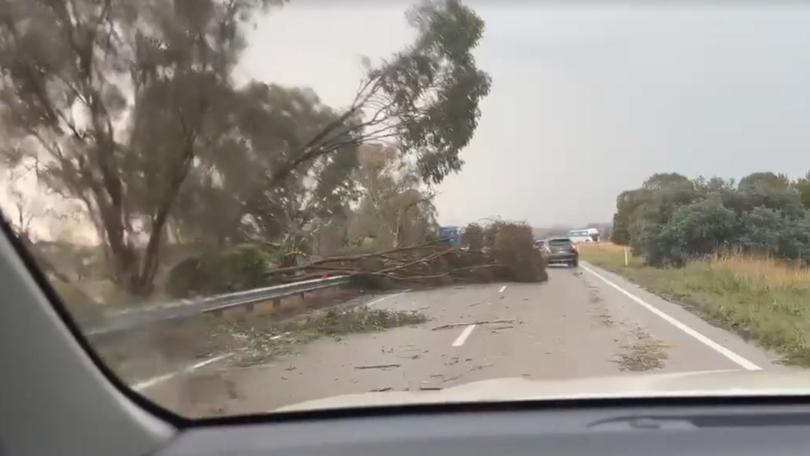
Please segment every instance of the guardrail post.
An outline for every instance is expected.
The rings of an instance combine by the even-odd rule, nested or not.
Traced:
[[[273,309],[276,309],[280,307],[281,303],[281,299],[279,298],[273,298],[272,301],[272,305]]]

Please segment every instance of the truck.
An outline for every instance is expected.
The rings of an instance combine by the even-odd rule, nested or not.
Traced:
[[[442,226],[439,228],[438,239],[450,246],[455,246],[460,245],[461,241],[461,237],[463,229],[457,226]]]

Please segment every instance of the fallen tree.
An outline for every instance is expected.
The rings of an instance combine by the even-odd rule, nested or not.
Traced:
[[[250,288],[338,275],[351,276],[355,284],[364,288],[387,288],[401,285],[414,286],[434,286],[458,283],[477,283],[495,281],[539,282],[547,279],[543,257],[533,246],[530,229],[526,225],[511,223],[500,223],[495,229],[498,235],[491,236],[492,243],[487,243],[478,251],[471,249],[469,245],[452,246],[440,241],[435,241],[377,252],[312,259],[300,265],[284,267],[261,267],[261,280],[250,280]],[[235,291],[246,286],[237,286],[233,280],[220,284],[214,277],[229,277],[235,275],[221,272],[217,276],[207,272],[219,262],[209,258],[204,261],[189,259],[177,266],[170,275],[169,283],[182,285],[169,287],[169,293],[178,297],[209,294],[219,291]],[[223,256],[222,265],[228,267],[233,261],[231,255],[219,254]],[[205,284],[205,289],[184,287],[185,283]],[[244,277],[245,271],[241,268],[237,276]],[[207,264],[206,268],[196,269],[198,264]]]
[[[440,240],[413,246],[392,249],[380,252],[320,259],[298,266],[271,270],[268,274],[281,281],[294,281],[337,274],[353,276],[359,284],[369,287],[384,287],[400,282],[407,282],[411,284],[438,285],[453,283],[485,282],[499,280],[526,282],[537,282],[547,280],[544,259],[534,247],[530,228],[526,224],[500,222],[491,228],[496,234],[491,237],[491,241],[481,248],[477,245],[471,246],[468,241],[459,246],[450,246]]]

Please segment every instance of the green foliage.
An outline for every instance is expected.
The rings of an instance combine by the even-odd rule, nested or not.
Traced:
[[[0,109],[12,143],[34,157],[42,180],[56,193],[82,202],[106,249],[113,280],[139,295],[151,292],[165,227],[182,184],[204,146],[216,144],[223,131],[221,116],[234,92],[229,76],[245,44],[243,33],[246,19],[265,5],[264,0],[236,0],[227,4],[211,0],[156,0],[141,2],[103,2],[80,0],[69,3],[16,0],[4,2],[0,20],[0,66],[5,77],[0,82]],[[143,250],[135,244],[137,238],[148,239]]]
[[[435,219],[436,211],[433,201],[433,194],[422,184],[416,168],[412,163],[399,159],[394,151],[383,147],[363,146],[359,151],[359,165],[354,175],[354,182],[364,191],[358,206],[349,216],[348,238],[350,243],[358,247],[372,246],[378,249],[396,248],[425,242],[430,234],[436,231],[437,223]]]
[[[804,176],[806,177],[801,178],[794,182],[793,186],[800,196],[800,200],[802,204],[805,209],[810,209],[810,171]]]
[[[792,184],[785,176],[768,173],[754,173],[742,179],[736,188],[733,182],[718,178],[689,180],[677,174],[656,174],[646,181],[641,189],[623,192],[617,200],[617,211],[614,217],[613,239],[620,244],[631,245],[635,253],[642,255],[647,263],[654,266],[683,266],[689,257],[711,254],[720,250],[733,249],[764,253],[790,259],[800,259],[806,262],[810,257],[810,232],[807,221],[810,217],[802,205],[796,183]]]
[[[634,252],[643,254],[647,263],[653,266],[662,267],[668,266],[679,267],[685,264],[687,257],[682,236],[675,228],[669,225],[642,221],[634,225],[631,242]]]
[[[629,245],[631,237],[630,231],[632,223],[635,217],[635,212],[646,200],[648,196],[648,191],[640,189],[636,190],[622,192],[617,199],[617,211],[614,215],[613,222],[613,228],[611,236],[612,242],[621,245]]]
[[[370,72],[370,80],[378,82],[387,100],[395,103],[389,113],[399,122],[401,150],[416,152],[417,166],[422,177],[435,183],[441,182],[445,176],[460,169],[463,163],[458,154],[469,142],[480,118],[479,101],[490,92],[490,77],[477,67],[472,52],[482,37],[484,21],[458,0],[445,0],[423,3],[409,12],[409,22],[418,30],[418,36],[410,48],[396,55],[393,60]]]
[[[806,261],[810,259],[810,212],[801,219],[796,220],[787,218],[780,212],[762,207],[758,207],[743,216],[742,223],[746,228],[739,240],[740,245],[746,250],[791,259],[802,259]]]
[[[268,279],[267,271],[273,266],[268,257],[260,248],[250,245],[241,245],[227,250],[184,260],[171,269],[166,286],[166,293],[173,297],[183,298],[244,290],[273,284]]]
[[[292,161],[305,142],[339,118],[338,114],[323,104],[311,90],[289,88],[253,82],[237,93],[229,109],[233,116],[229,139],[222,141],[220,148],[199,157],[201,165],[193,169],[186,181],[173,212],[173,218],[187,239],[220,244],[230,242],[273,241],[281,250],[310,252],[315,232],[335,219],[345,217],[351,203],[357,196],[355,183],[351,177],[357,165],[356,146],[349,144],[337,149],[330,155],[324,155],[293,171],[282,181],[271,183],[275,170]]]
[[[669,225],[679,238],[685,251],[696,254],[710,254],[725,246],[728,241],[734,237],[737,228],[737,224],[734,212],[724,206],[719,196],[713,195],[706,199],[697,201],[689,205],[678,208],[673,215]]]
[[[801,217],[803,212],[802,204],[795,189],[791,187],[789,179],[783,175],[768,172],[764,173],[754,173],[742,179],[738,186],[738,192],[744,196],[746,203],[746,208],[750,210],[757,207],[763,207],[781,212],[788,217]]]
[[[104,247],[111,279],[133,294],[151,294],[166,243],[192,241],[220,248],[244,241],[266,243],[289,254],[289,258],[311,253],[325,231],[331,230],[329,238],[347,238],[349,213],[360,196],[354,179],[359,145],[388,142],[404,162],[412,163],[408,191],[397,195],[390,236],[394,245],[427,235],[435,223],[433,208],[425,191],[412,180],[435,184],[462,167],[460,152],[470,141],[480,117],[479,103],[490,89],[490,77],[478,68],[472,53],[482,37],[484,24],[474,11],[455,0],[426,1],[408,12],[407,19],[416,31],[414,42],[388,59],[370,66],[350,107],[339,111],[323,105],[312,91],[254,82],[238,88],[231,77],[246,44],[244,31],[271,0],[153,0],[138,2],[79,0],[70,3],[9,0],[0,12],[0,109],[10,162],[19,162],[21,152],[38,165],[41,181],[57,194],[81,202]],[[359,203],[365,212],[370,202]],[[343,229],[332,226],[344,220]]]
[[[376,331],[403,326],[419,324],[428,320],[423,314],[412,312],[360,308],[355,310],[341,311],[329,310],[324,314],[303,321],[302,326],[319,334],[330,336]]]

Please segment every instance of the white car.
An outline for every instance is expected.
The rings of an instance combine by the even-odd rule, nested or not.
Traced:
[[[599,231],[595,228],[589,228],[585,229],[570,230],[568,234],[568,238],[574,243],[584,243],[597,242],[599,238]]]

